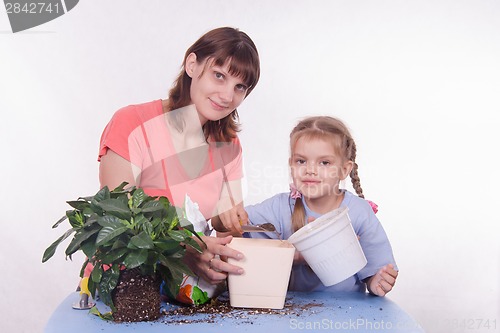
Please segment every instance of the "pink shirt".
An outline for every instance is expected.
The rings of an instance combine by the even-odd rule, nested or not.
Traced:
[[[176,151],[171,140],[171,127],[167,126],[161,99],[152,102],[124,107],[116,112],[102,133],[98,161],[110,149],[130,162],[140,170],[140,183],[136,186],[143,188],[148,195],[155,196],[166,196],[176,207],[183,207],[185,195],[188,194],[192,200],[198,204],[203,215],[208,219],[213,216],[225,180],[222,170],[224,168],[228,180],[236,180],[242,178],[242,150],[238,137],[229,143],[216,143],[209,140],[207,157],[201,166],[201,170],[197,176],[189,176],[179,159],[181,153]],[[193,149],[202,149],[206,150],[206,146]]]

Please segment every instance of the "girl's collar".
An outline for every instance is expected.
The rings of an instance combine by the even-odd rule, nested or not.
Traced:
[[[296,200],[302,200],[305,209],[306,215],[306,221],[308,217],[317,218],[325,214],[323,212],[323,214],[312,211],[308,206],[304,198],[302,197]],[[348,193],[345,189],[341,189],[342,194],[344,194],[344,196],[339,206],[339,208],[343,206],[345,206],[346,197],[347,197],[346,193]]]

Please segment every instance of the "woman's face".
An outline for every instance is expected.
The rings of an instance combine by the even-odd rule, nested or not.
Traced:
[[[228,115],[238,107],[242,102],[246,95],[248,87],[244,83],[241,78],[229,74],[229,61],[221,66],[215,66],[210,59],[206,67],[207,60],[198,64],[195,53],[191,53],[186,60],[186,72],[192,79],[190,90],[191,103],[195,105],[203,125],[208,120],[215,121],[220,120]]]

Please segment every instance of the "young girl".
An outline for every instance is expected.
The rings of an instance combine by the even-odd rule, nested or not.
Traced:
[[[340,120],[326,116],[307,118],[299,122],[290,135],[291,156],[289,162],[293,182],[290,193],[282,193],[270,198],[259,204],[246,207],[250,224],[273,223],[283,239],[287,239],[296,231],[309,222],[330,211],[347,205],[352,224],[368,261],[367,265],[356,274],[333,286],[325,287],[299,254],[296,254],[290,280],[289,290],[300,291],[358,291],[365,292],[366,288],[374,295],[383,296],[392,289],[398,274],[390,243],[382,226],[375,215],[376,206],[364,199],[356,162],[356,145],[348,129]],[[339,189],[339,182],[350,177],[357,196],[346,190]],[[249,233],[246,237],[258,237],[277,238],[274,233]]]

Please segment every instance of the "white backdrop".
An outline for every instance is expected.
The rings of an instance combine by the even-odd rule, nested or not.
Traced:
[[[21,33],[12,34],[5,11],[0,10],[0,140],[2,187],[0,191],[1,225],[0,260],[1,332],[41,332],[52,311],[77,285],[82,256],[75,256],[73,262],[65,261],[62,247],[48,263],[41,264],[42,251],[66,229],[49,227],[69,208],[64,201],[95,193],[98,188],[97,148],[101,132],[113,113],[122,106],[164,98],[178,71],[186,48],[202,34],[217,26],[234,26],[248,33],[255,42],[261,55],[262,75],[259,85],[240,108],[248,190],[246,203],[255,203],[288,188],[288,133],[299,118],[324,113],[342,118],[349,125],[357,141],[361,181],[366,195],[381,206],[378,215],[390,238],[401,273],[394,291],[388,296],[419,321],[428,332],[467,332],[472,319],[474,331],[500,331],[500,254],[497,232],[500,219],[498,211],[500,96],[500,0],[343,1],[262,0],[246,1],[82,0],[72,11],[53,21]],[[490,328],[480,325],[478,320],[490,320]]]

